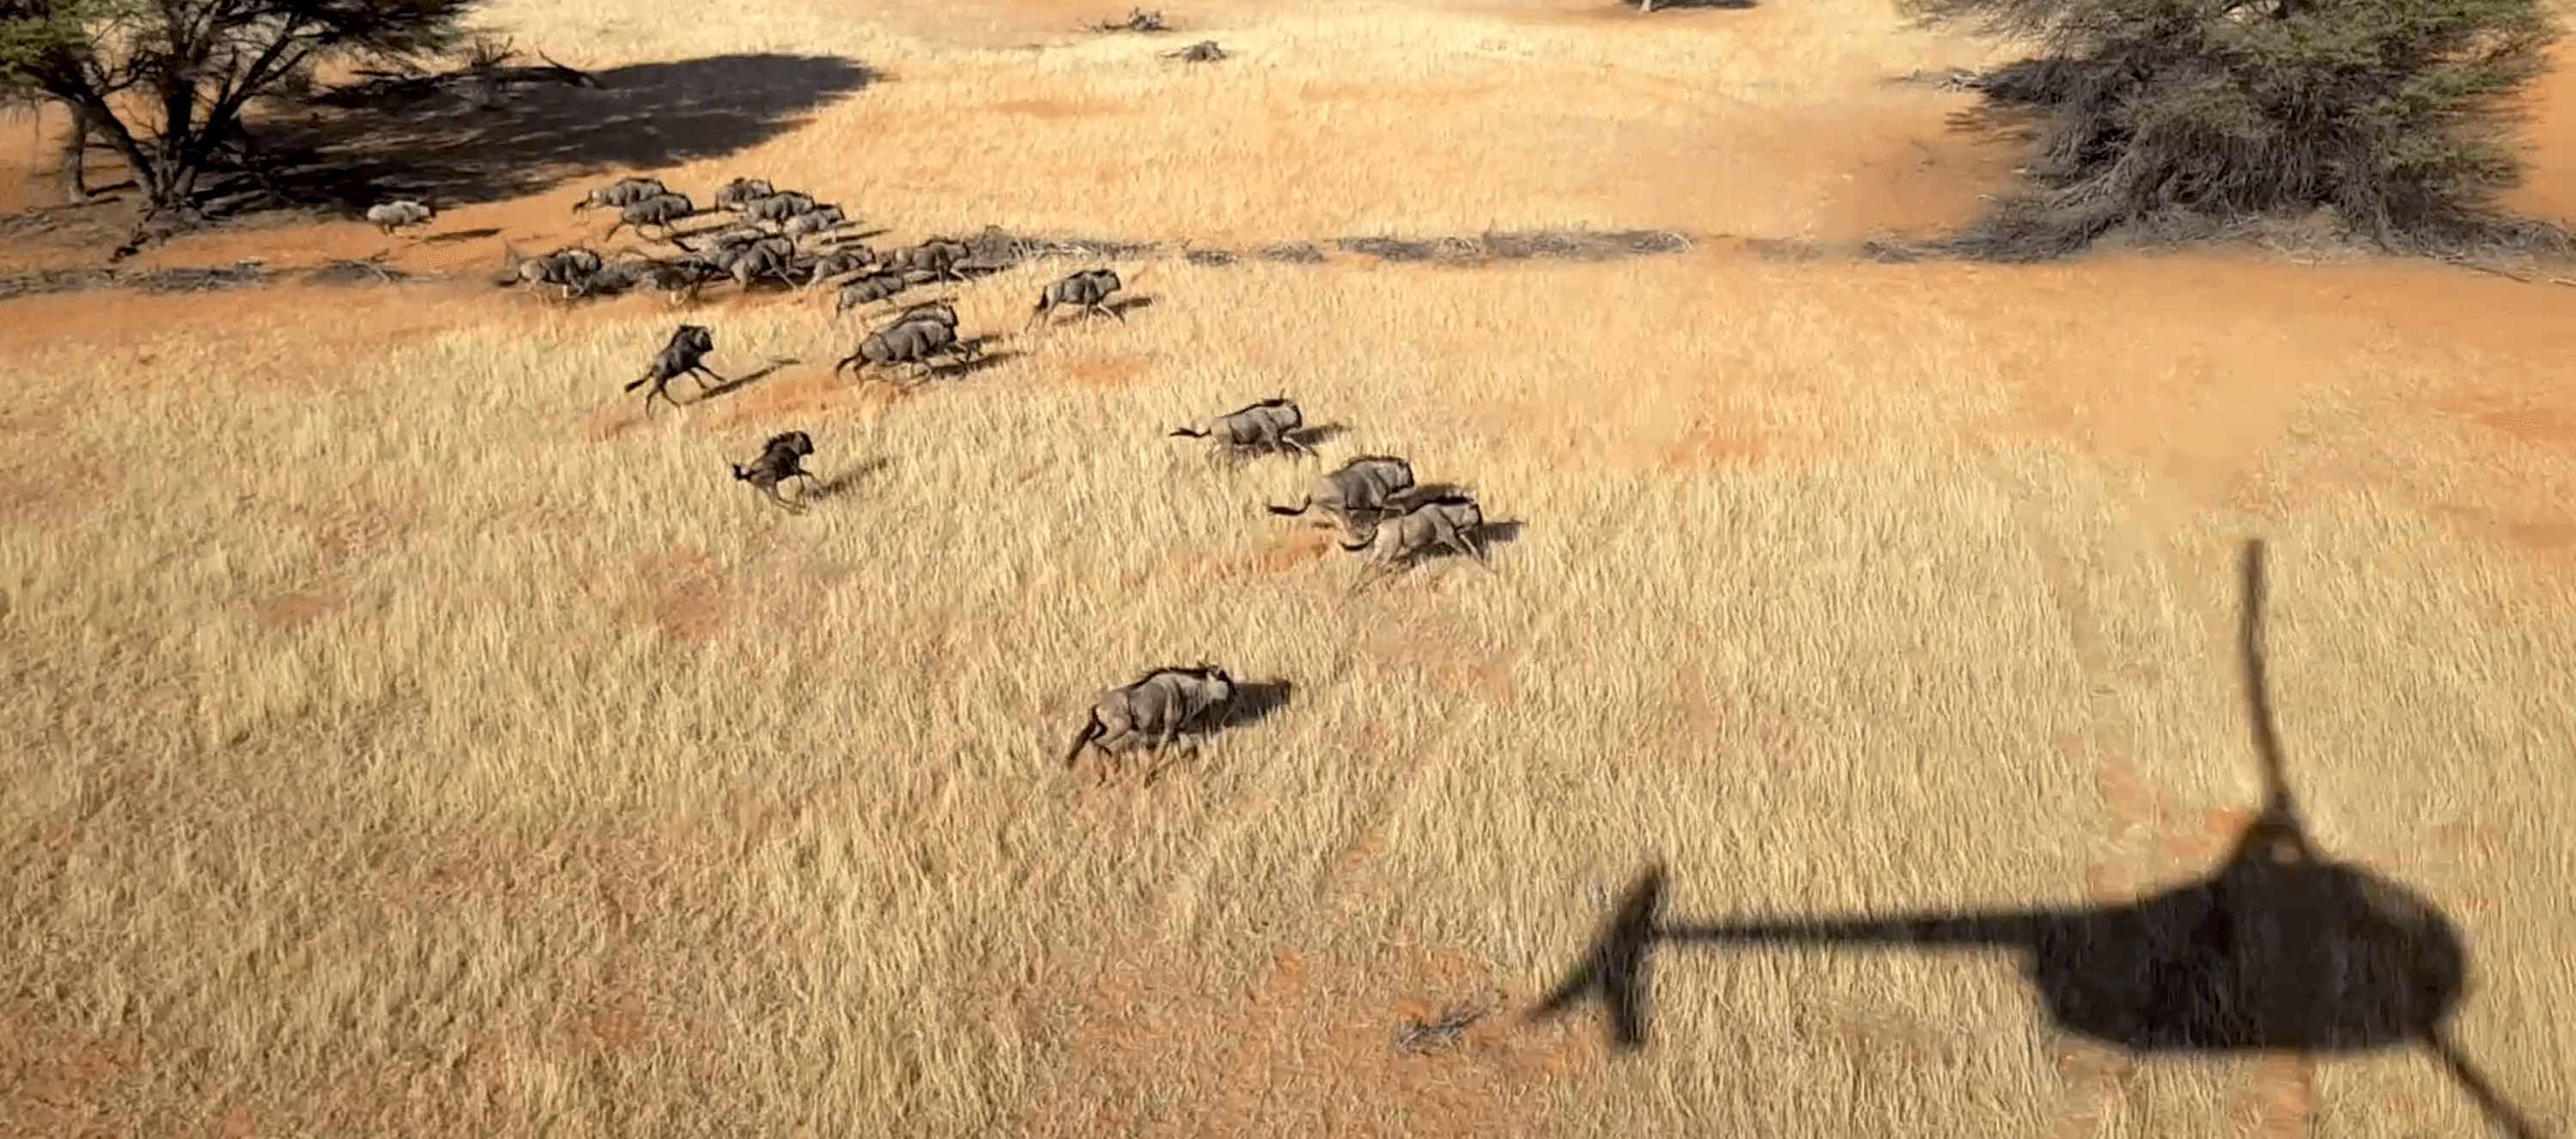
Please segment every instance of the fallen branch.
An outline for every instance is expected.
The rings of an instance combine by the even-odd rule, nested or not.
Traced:
[[[542,51],[537,53],[543,65],[501,66],[502,62],[516,55],[505,49],[480,49],[468,65],[443,72],[426,74],[371,70],[358,72],[363,78],[360,82],[335,87],[313,97],[313,102],[324,105],[349,107],[398,98],[415,98],[435,94],[452,85],[473,84],[487,91],[510,85],[552,84],[596,89],[602,86],[594,75],[558,62]]]

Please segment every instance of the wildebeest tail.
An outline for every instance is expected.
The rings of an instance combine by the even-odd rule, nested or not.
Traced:
[[[649,371],[646,375],[626,384],[622,390],[631,392],[649,382],[652,377]]]
[[[1311,506],[1311,495],[1302,498],[1300,503],[1294,509],[1273,504],[1265,504],[1270,513],[1282,516],[1302,516]]]
[[[738,480],[747,480],[750,476],[746,470],[742,465],[729,463],[734,477]]]
[[[1092,744],[1105,734],[1106,728],[1095,709],[1089,716],[1086,724],[1077,735],[1065,754],[1064,761],[1066,767],[1070,769],[1074,766],[1083,748]]]

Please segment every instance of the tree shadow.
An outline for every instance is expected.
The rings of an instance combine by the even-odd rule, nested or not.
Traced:
[[[1156,295],[1144,294],[1124,297],[1106,302],[1103,307],[1107,310],[1122,316],[1131,312],[1147,310],[1155,306],[1157,302]]]
[[[855,61],[838,57],[766,53],[629,65],[595,73],[597,89],[565,85],[536,86],[491,110],[457,109],[441,100],[396,99],[321,110],[312,121],[261,123],[262,150],[289,160],[274,178],[297,195],[359,209],[398,193],[445,206],[526,196],[569,179],[610,172],[647,172],[739,152],[783,134],[810,112],[872,83],[876,74]]]
[[[883,457],[875,457],[836,471],[831,477],[816,481],[809,493],[811,501],[828,501],[844,495],[892,466],[891,460]]]
[[[2014,951],[2053,1022],[2068,1031],[2139,1053],[2362,1052],[2422,1043],[2437,1056],[2503,1135],[2537,1139],[2538,1129],[2497,1091],[2448,1037],[2444,1025],[2461,998],[2467,973],[2465,948],[2455,927],[2428,901],[2359,865],[2328,858],[2309,841],[2288,785],[2264,679],[2258,617],[2264,589],[2260,540],[2245,547],[2241,642],[2256,748],[2267,786],[2267,801],[2226,862],[2200,881],[2117,905],[2011,911],[1943,911],[1881,916],[1775,917],[1712,923],[1672,923],[1661,912],[1666,872],[1654,864],[1635,880],[1585,958],[1528,1016],[1549,1018],[1595,998],[1606,1004],[1614,1047],[1633,1051],[1647,1040],[1649,953],[1658,943],[1812,945],[1828,947]]]
[[[421,238],[422,244],[450,244],[495,237],[501,233],[500,228],[486,228],[442,232]]]
[[[795,359],[773,359],[766,365],[756,370],[705,388],[693,402],[704,402],[737,392],[773,375],[781,369],[802,362]]]

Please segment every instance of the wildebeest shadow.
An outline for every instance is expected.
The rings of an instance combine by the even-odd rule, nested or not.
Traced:
[[[1308,426],[1288,433],[1296,441],[1311,448],[1345,436],[1349,433],[1348,425],[1336,422]]]
[[[439,244],[454,243],[493,237],[502,233],[498,228],[477,228],[475,229],[444,232],[422,238],[423,244]]]
[[[695,402],[701,402],[721,397],[746,388],[774,374],[783,368],[802,362],[795,359],[774,359],[764,366],[756,370],[707,387]]]
[[[1472,487],[1465,484],[1449,482],[1430,482],[1417,484],[1407,492],[1397,496],[1397,505],[1407,507],[1444,498],[1472,496]]]
[[[328,108],[312,123],[260,125],[262,151],[288,161],[274,177],[296,195],[361,209],[395,193],[425,198],[437,206],[521,197],[571,179],[624,171],[650,172],[746,150],[787,131],[810,112],[872,83],[876,74],[852,59],[762,52],[630,65],[593,73],[597,89],[551,84],[524,87],[510,100],[490,110],[459,109],[443,99],[397,99]],[[700,198],[713,187],[672,187]]]
[[[891,459],[875,457],[836,471],[830,477],[817,480],[808,494],[813,501],[827,501],[847,493],[892,465]]]
[[[1019,351],[1011,349],[1000,349],[980,353],[971,359],[937,366],[932,371],[932,376],[949,379],[961,379],[973,376],[991,368],[997,367],[1021,355]],[[980,337],[969,342],[979,346],[992,338]]]
[[[1153,308],[1157,302],[1156,296],[1151,294],[1142,294],[1123,297],[1106,302],[1103,307],[1107,310],[1122,316],[1128,313]]]
[[[1673,923],[1663,916],[1664,870],[1652,865],[1634,881],[1584,959],[1530,1015],[1545,1018],[1597,998],[1606,1004],[1614,1046],[1631,1051],[1646,1042],[1648,954],[1658,943],[1798,945],[1927,950],[2001,950],[2017,955],[2049,1018],[2068,1031],[2141,1053],[2285,1051],[2356,1053],[2422,1043],[2440,1060],[2501,1133],[2523,1139],[2540,1134],[2448,1037],[2444,1024],[2459,1003],[2467,976],[2466,950],[2455,927],[2429,901],[2355,863],[2331,859],[2310,841],[2292,795],[2265,685],[2258,616],[2263,594],[2261,542],[2246,546],[2241,644],[2256,752],[2267,790],[2264,808],[2244,830],[2232,855],[2203,879],[2119,904],[1992,911],[1947,910],[1874,916],[1776,917],[1708,923]]]
[[[1246,727],[1261,723],[1289,705],[1293,696],[1293,683],[1283,678],[1267,680],[1238,682],[1235,686],[1235,695],[1222,716],[1212,718],[1205,728],[1210,732]]]

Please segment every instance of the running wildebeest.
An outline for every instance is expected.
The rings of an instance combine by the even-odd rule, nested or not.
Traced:
[[[812,258],[802,268],[805,275],[805,288],[809,289],[825,280],[865,270],[876,263],[876,252],[863,245],[852,245],[832,249]]]
[[[1393,520],[1373,521],[1357,543],[1342,543],[1343,550],[1366,553],[1368,563],[1351,589],[1354,593],[1368,584],[1373,577],[1391,574],[1424,554],[1445,548],[1470,556],[1481,568],[1492,571],[1480,539],[1484,521],[1479,506],[1468,496],[1454,495],[1423,501]]]
[[[712,208],[725,211],[737,210],[749,202],[775,194],[776,190],[768,180],[736,177],[730,180],[718,189],[713,198]]]
[[[422,225],[433,219],[437,211],[418,200],[402,199],[384,202],[370,207],[365,211],[365,218],[389,236],[398,230]]]
[[[932,358],[945,357],[953,361],[972,360],[978,353],[970,344],[959,339],[953,327],[936,319],[923,317],[900,321],[865,336],[852,354],[836,362],[833,373],[837,376],[845,367],[851,369],[853,376],[871,366],[910,363],[923,368],[921,378],[926,379],[933,370]]]
[[[921,320],[927,320],[942,324],[953,330],[958,325],[958,314],[948,299],[938,299],[914,304],[901,310],[892,318],[879,326],[879,330],[888,329]]]
[[[779,249],[780,238],[756,242],[717,254],[711,259],[734,278],[741,287],[748,289],[753,279],[760,276],[774,277],[791,288],[795,287],[791,254]]]
[[[576,213],[598,207],[623,208],[667,192],[667,187],[656,177],[630,177],[590,191],[571,208]]]
[[[1236,686],[1224,669],[1205,663],[1192,667],[1157,667],[1135,682],[1102,693],[1093,703],[1088,720],[1068,749],[1063,760],[1069,771],[1075,766],[1084,747],[1097,747],[1108,755],[1143,742],[1159,753],[1184,731],[1226,711],[1236,696]]]
[[[1284,397],[1274,397],[1215,418],[1204,428],[1183,427],[1170,432],[1170,437],[1211,438],[1233,451],[1258,448],[1274,450],[1285,449],[1291,452],[1319,458],[1313,450],[1294,436],[1303,426],[1301,411],[1294,402]]]
[[[1105,300],[1124,286],[1117,273],[1105,267],[1073,273],[1046,286],[1036,304],[1027,323],[1032,326],[1057,306],[1073,306],[1090,315],[1108,315],[1123,323],[1123,314],[1104,305]]]
[[[534,257],[522,255],[505,241],[504,254],[510,265],[510,279],[504,282],[529,286],[556,285],[567,300],[587,293],[592,279],[603,267],[603,259],[595,252],[581,247],[570,247]]]
[[[1299,516],[1316,507],[1338,517],[1356,534],[1360,515],[1379,517],[1396,511],[1398,500],[1416,487],[1415,475],[1407,459],[1382,455],[1362,455],[1351,458],[1334,471],[1319,477],[1296,508],[1265,504],[1272,514],[1292,517]]]
[[[666,231],[673,223],[696,215],[698,211],[687,195],[665,192],[624,207],[617,222],[609,229],[607,236],[613,236],[621,228],[632,225],[640,230],[647,226],[663,227]]]
[[[973,255],[971,250],[965,243],[934,237],[915,246],[895,250],[888,254],[885,263],[889,269],[907,274],[928,273],[931,279],[946,278],[962,282],[966,280],[959,267]]]
[[[804,478],[810,488],[813,476],[801,466],[801,459],[814,453],[811,437],[802,431],[789,431],[771,437],[764,443],[761,454],[749,464],[731,464],[734,478],[751,484],[780,506],[795,512],[804,511],[804,505],[790,502],[778,493],[777,488],[782,481],[791,478]]]
[[[842,284],[837,294],[835,312],[836,317],[862,305],[890,300],[915,284],[899,272],[881,271],[856,278]]]
[[[750,200],[742,204],[738,212],[745,222],[781,224],[798,215],[817,209],[817,203],[810,195],[793,191],[785,191]]]
[[[811,235],[824,234],[848,224],[850,220],[840,206],[834,205],[821,205],[788,218],[781,227],[781,233],[792,239]]]
[[[631,391],[649,384],[651,388],[645,397],[645,410],[649,416],[653,399],[657,396],[677,408],[678,404],[667,393],[668,383],[684,374],[695,380],[703,393],[707,388],[705,377],[711,377],[720,383],[731,382],[703,365],[703,359],[714,350],[711,331],[703,326],[684,324],[677,329],[640,378],[625,385],[623,390]]]

